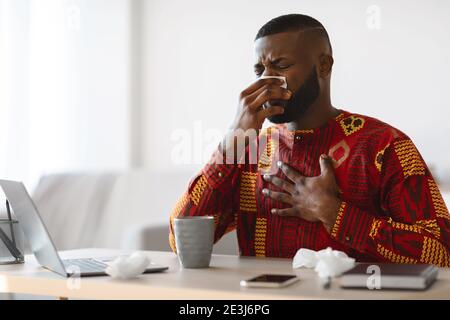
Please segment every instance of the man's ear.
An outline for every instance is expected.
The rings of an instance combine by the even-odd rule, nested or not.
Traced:
[[[319,77],[326,78],[330,76],[332,69],[332,68],[334,61],[332,56],[328,54],[323,54],[320,56],[319,71]]]

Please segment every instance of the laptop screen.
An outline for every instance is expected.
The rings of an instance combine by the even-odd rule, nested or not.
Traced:
[[[67,273],[47,230],[43,222],[33,201],[22,182],[6,180],[0,180],[0,184],[21,227],[38,262],[43,266],[55,272],[67,277]]]

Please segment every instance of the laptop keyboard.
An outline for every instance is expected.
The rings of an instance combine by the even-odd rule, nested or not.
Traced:
[[[79,270],[79,272],[84,273],[100,272],[104,272],[107,266],[108,265],[100,261],[90,258],[84,258],[82,259],[67,259],[63,260],[63,263],[67,271],[71,273]]]

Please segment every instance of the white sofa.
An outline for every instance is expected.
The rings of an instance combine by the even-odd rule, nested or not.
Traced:
[[[42,177],[33,193],[33,197],[55,243],[56,247],[60,250],[88,247],[95,247],[169,251],[168,234],[169,230],[168,225],[170,213],[177,199],[188,185],[192,172],[168,174],[155,173],[144,170],[134,170],[122,173],[89,173],[57,174],[47,175]],[[214,247],[214,253],[227,254],[238,254],[236,235],[234,231],[222,238]]]

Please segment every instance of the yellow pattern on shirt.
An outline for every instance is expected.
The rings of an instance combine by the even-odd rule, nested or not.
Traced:
[[[424,237],[421,259],[421,263],[432,264],[442,267],[450,267],[450,257],[446,249],[443,244],[441,244],[438,240],[428,237]]]
[[[266,250],[265,246],[267,230],[267,219],[265,218],[257,218],[256,220],[255,233],[255,243],[254,241],[255,256],[264,257],[266,256]]]
[[[378,253],[388,260],[394,263],[414,264],[417,263],[417,260],[409,257],[394,253],[394,252],[386,248],[380,244],[379,245],[378,243],[377,248]]]
[[[353,116],[355,115],[351,115],[347,117],[341,120],[340,119],[340,124],[346,136],[348,136],[358,131],[363,128],[365,123],[365,119],[361,117]]]
[[[256,185],[257,173],[243,171],[241,174],[240,198],[240,210],[250,212],[256,212],[257,208],[255,191]]]
[[[420,157],[419,153],[411,140],[402,140],[394,142],[394,148],[401,165],[403,172],[405,178],[415,175],[425,175],[425,167]]]
[[[432,199],[432,201],[436,214],[437,217],[442,218],[449,219],[450,221],[450,215],[444,201],[437,185],[433,179],[428,179],[428,183]]]
[[[203,192],[208,184],[206,177],[203,175],[202,174],[198,180],[197,180],[195,185],[192,190],[190,195],[192,200],[195,205],[198,205],[202,196]]]

